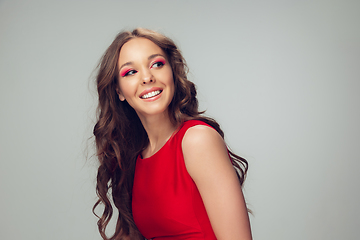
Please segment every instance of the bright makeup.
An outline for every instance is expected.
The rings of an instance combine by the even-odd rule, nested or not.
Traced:
[[[156,57],[152,63],[150,68],[154,68],[152,67],[157,63],[161,63],[162,65],[161,66],[165,65],[166,62],[165,59],[158,57],[157,58]]]
[[[123,77],[127,75],[132,69],[130,68],[124,67],[126,68],[123,68],[120,72],[120,76]]]

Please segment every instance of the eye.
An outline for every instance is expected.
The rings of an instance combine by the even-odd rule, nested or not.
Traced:
[[[156,62],[152,64],[151,68],[159,68],[163,66],[164,64],[165,66],[165,61],[159,60],[160,61],[156,61]]]
[[[138,72],[135,70],[130,70],[126,72],[125,75],[126,76],[131,75],[133,75]]]
[[[120,72],[120,76],[123,77],[124,77],[136,74],[137,72],[136,70],[132,69],[125,69],[125,70]]]

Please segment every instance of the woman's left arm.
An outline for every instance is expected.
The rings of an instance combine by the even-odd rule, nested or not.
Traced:
[[[201,195],[213,229],[217,239],[222,240],[239,239],[244,240],[248,240],[252,239],[248,214],[246,205],[238,178],[229,158],[226,145],[220,135],[213,129],[207,126],[197,125],[188,129],[182,141],[182,146],[186,167],[190,175],[194,181]]]

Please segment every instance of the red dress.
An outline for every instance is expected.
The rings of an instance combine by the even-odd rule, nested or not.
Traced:
[[[194,182],[188,172],[185,165],[181,146],[183,137],[186,131],[191,127],[197,125],[208,125],[201,121],[195,120],[190,120],[183,123],[178,132],[171,137],[160,150],[150,157],[143,159],[139,155],[136,164],[132,197],[132,208],[134,221],[140,231],[145,238],[158,240],[165,239],[172,239],[176,240],[185,239],[202,239],[211,240],[216,238],[212,228],[200,194]]]

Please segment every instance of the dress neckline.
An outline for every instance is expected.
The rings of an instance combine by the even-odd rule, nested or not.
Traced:
[[[143,158],[141,152],[138,156],[138,161],[139,159],[142,160],[147,160],[152,158],[156,155],[167,145],[168,145],[169,142],[179,133],[185,122],[183,122],[172,134],[169,138],[160,149],[158,149],[155,153],[150,156],[146,158]]]

